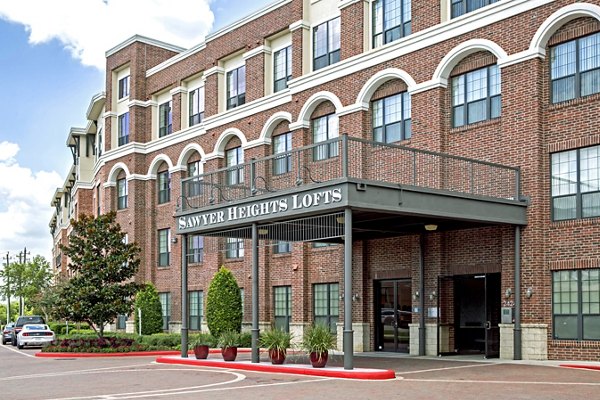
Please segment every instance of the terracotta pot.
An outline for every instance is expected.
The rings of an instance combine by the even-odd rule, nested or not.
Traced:
[[[310,353],[310,359],[311,363],[314,368],[323,368],[326,364],[328,360],[328,352],[326,351],[320,354],[315,352]]]
[[[237,356],[237,347],[228,347],[226,348],[222,348],[221,351],[223,358],[224,361],[235,361],[235,360]]]
[[[195,346],[193,350],[194,350],[195,357],[198,359],[207,359],[209,352],[209,346],[207,345],[202,345],[198,346]]]
[[[278,350],[269,350],[269,356],[271,360],[272,364],[283,364],[285,360],[286,356],[285,352]]]

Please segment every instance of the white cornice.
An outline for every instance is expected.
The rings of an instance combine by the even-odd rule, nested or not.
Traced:
[[[356,3],[363,2],[368,3],[368,0],[341,0],[340,4],[338,6],[339,9],[341,10],[347,7]]]
[[[118,115],[116,111],[107,111],[103,114],[103,118],[108,118],[112,117],[116,118]]]
[[[539,58],[544,59],[546,55],[545,50],[541,49],[536,51],[527,50],[517,53],[510,55],[503,60],[498,61],[498,66],[501,68],[527,61],[532,59]]]
[[[186,49],[172,44],[171,44],[150,38],[140,35],[134,35],[107,51],[105,54],[107,58],[113,55],[119,51],[136,42],[139,42],[158,47],[175,52],[180,53]]]
[[[182,87],[181,85],[170,90],[171,97],[172,96],[174,96],[178,94],[182,93],[184,94],[188,92],[187,88]]]
[[[270,52],[270,48],[266,47],[263,45],[261,45],[247,52],[242,55],[243,59],[246,60],[250,58],[263,53]]]
[[[129,109],[130,108],[136,106],[142,107],[157,106],[157,104],[155,101],[149,100],[145,101],[137,100],[130,100],[127,105]]]
[[[293,32],[298,29],[310,29],[310,23],[306,21],[302,20],[299,20],[289,25],[289,28],[290,32]]]
[[[86,118],[89,120],[94,120],[98,119],[101,110],[104,105],[106,98],[106,92],[103,91],[92,96],[91,100],[86,112]]]
[[[205,71],[204,76],[207,77],[214,74],[224,74],[225,71],[224,68],[223,68],[219,66],[215,66],[211,68],[210,68]]]

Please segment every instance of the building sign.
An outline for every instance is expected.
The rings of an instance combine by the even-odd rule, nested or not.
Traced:
[[[342,202],[342,190],[339,188],[334,188],[302,194],[296,194],[289,196],[257,202],[249,204],[230,206],[224,209],[178,217],[178,231],[186,231],[206,227],[214,227],[223,224],[227,224],[238,221],[242,222],[243,220],[288,213],[292,211],[308,210]]]

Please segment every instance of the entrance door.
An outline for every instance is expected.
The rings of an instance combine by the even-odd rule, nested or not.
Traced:
[[[399,352],[409,353],[409,325],[412,321],[411,302],[411,282],[409,278],[404,280],[377,281],[375,286],[376,292],[375,316],[376,336],[377,338],[376,349],[380,351]]]
[[[499,357],[499,334],[500,306],[500,273],[475,275],[454,277],[454,313],[455,317],[454,321],[456,334],[456,352],[460,354],[484,354],[486,358]]]

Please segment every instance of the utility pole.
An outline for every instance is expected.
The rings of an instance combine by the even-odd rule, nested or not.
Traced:
[[[9,252],[7,252],[6,257],[5,271],[6,273],[6,282],[7,288],[6,286],[7,304],[7,325],[9,321],[10,322],[11,309],[10,298],[10,286],[9,265]]]
[[[26,247],[24,247],[24,251],[21,253],[19,253],[19,261],[21,265],[21,270],[18,277],[19,297],[19,315],[23,315],[24,313],[24,306],[22,294],[22,274],[24,266],[27,262],[27,257],[28,253]]]

